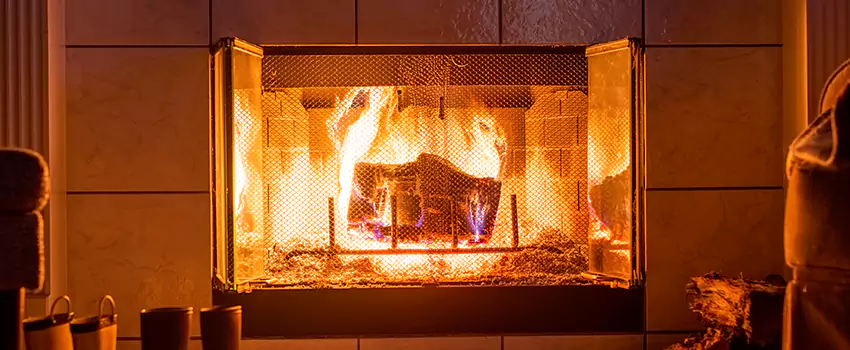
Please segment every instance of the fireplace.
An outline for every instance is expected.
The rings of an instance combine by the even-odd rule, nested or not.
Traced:
[[[263,307],[311,305],[334,318],[356,318],[368,324],[380,319],[382,333],[525,331],[623,331],[642,324],[642,253],[641,248],[642,154],[641,131],[642,47],[633,38],[594,46],[528,47],[330,47],[256,46],[238,39],[226,38],[213,49],[213,171],[214,282],[218,302],[243,304]],[[464,304],[497,310],[493,317],[510,318],[512,309],[543,307],[570,310],[611,310],[612,315],[597,317],[598,329],[589,329],[595,322],[560,322],[553,328],[542,313],[522,327],[505,321],[471,320],[466,328],[451,326],[446,313],[431,321],[392,326],[408,316],[435,308],[464,313]],[[260,325],[254,334],[267,336],[337,334],[332,322],[317,321],[309,328],[303,318],[281,333]],[[421,303],[423,299],[456,300],[420,306],[418,312],[391,310]],[[348,326],[341,332],[360,335],[380,329]]]

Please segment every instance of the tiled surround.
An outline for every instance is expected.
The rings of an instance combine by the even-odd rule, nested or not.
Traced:
[[[68,196],[68,223],[69,295],[74,303],[74,311],[81,316],[97,315],[98,300],[105,294],[111,295],[116,299],[117,312],[121,317],[118,331],[121,336],[138,336],[139,322],[138,312],[141,308],[189,305],[198,310],[209,305],[211,299],[209,201],[208,194],[81,194]]]
[[[646,345],[645,350],[663,350],[672,345],[680,342],[688,337],[691,333],[665,333],[661,334],[647,334],[646,339]]]
[[[212,0],[212,34],[210,39],[213,43],[222,37],[239,37],[256,44],[351,44],[355,42],[355,3],[350,0],[275,1],[263,0]]]
[[[784,161],[780,145],[782,133],[781,106],[781,47],[737,48],[691,48],[649,47],[646,54],[647,95],[647,187],[652,188],[769,186],[782,186]]]
[[[527,0],[502,0],[502,42],[506,44],[550,43],[597,43],[629,37],[641,37],[641,0],[553,0],[549,1]]]
[[[209,56],[207,48],[69,48],[67,52],[68,126],[68,191],[208,191],[209,158],[208,148],[209,112],[208,72]]]
[[[603,335],[601,336],[519,336],[459,337],[418,337],[406,338],[320,339],[286,340],[242,340],[240,348],[244,350],[393,350],[397,349],[414,350],[580,350],[644,350],[644,335]],[[650,335],[648,339],[648,350],[662,350],[661,344],[670,345],[676,342],[675,338],[684,339],[687,334],[675,334],[657,337]],[[120,340],[118,344],[118,350],[141,350],[140,340]],[[190,350],[201,350],[201,341],[193,340],[190,344]]]
[[[449,350],[497,350],[501,348],[501,337],[497,336],[491,336],[489,337],[447,337],[405,338],[362,339],[360,341],[359,350],[395,350],[393,349],[420,350],[440,349]]]
[[[492,44],[499,43],[499,23],[498,0],[474,0],[458,1],[426,0],[402,2],[395,0],[358,0],[357,26],[358,30],[358,43],[365,44]]]
[[[784,273],[782,220],[784,200],[782,185],[784,170],[782,135],[782,85],[781,48],[778,44],[781,31],[781,1],[693,1],[645,0],[646,68],[647,193],[646,197],[647,327],[648,331],[689,331],[701,328],[694,314],[688,310],[684,289],[689,277],[715,270],[731,276],[743,275],[752,278],[764,278],[768,273]]]
[[[686,0],[645,0],[645,30],[646,40],[651,44],[781,44],[781,1],[775,0]]]
[[[596,42],[645,33],[647,48],[647,247],[647,328],[664,333],[646,335],[648,350],[684,338],[685,333],[666,334],[698,328],[684,301],[687,277],[713,270],[759,278],[782,271],[782,218],[781,69],[779,1],[767,0],[645,0],[645,17],[639,0],[560,0],[536,3],[528,0],[418,1],[413,3],[383,0],[180,0],[67,0],[68,52],[68,173],[69,289],[80,314],[90,313],[97,298],[108,292],[116,297],[122,317],[121,336],[138,336],[137,310],[147,305],[183,304],[203,307],[210,303],[210,251],[207,152],[209,99],[207,44],[229,34],[259,43],[300,44],[540,44]],[[245,349],[471,348],[476,349],[642,349],[644,335],[558,336],[374,339],[349,340],[291,340],[245,341]],[[119,348],[138,349],[138,340],[125,340]]]
[[[643,349],[643,335],[611,335],[609,336],[505,336],[503,350],[578,350],[582,349],[629,350],[636,350]]]
[[[120,1],[98,0],[65,0],[67,45],[206,45],[209,39],[209,0],[124,0]]]
[[[697,191],[651,191],[647,193],[647,243],[647,327],[651,330],[692,330],[700,328],[695,315],[687,309],[684,288],[690,277],[711,271],[716,271],[733,276],[742,275],[755,278],[763,278],[772,273],[781,273],[784,262],[782,232],[783,190],[701,190]]]
[[[358,350],[358,339],[305,339],[303,340],[243,340],[240,345],[240,350]],[[119,340],[117,344],[117,350],[141,350],[141,342],[138,340]],[[202,350],[202,345],[200,340],[191,340],[189,346],[189,350]]]

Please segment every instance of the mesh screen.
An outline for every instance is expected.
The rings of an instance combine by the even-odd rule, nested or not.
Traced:
[[[237,279],[261,278],[272,285],[299,288],[426,284],[499,284],[552,285],[580,283],[579,274],[589,270],[591,228],[595,228],[589,201],[588,179],[605,178],[606,167],[588,166],[588,131],[587,58],[574,54],[470,55],[275,55],[263,57],[261,104],[236,106],[234,144],[234,173]],[[614,159],[621,150],[619,134],[603,124],[593,137],[612,137],[611,142],[601,144]],[[255,90],[236,91],[236,100],[253,101]]]

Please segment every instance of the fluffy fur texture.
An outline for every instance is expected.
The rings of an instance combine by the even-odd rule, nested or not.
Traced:
[[[43,158],[37,153],[29,150],[21,149],[0,149],[0,212],[27,212],[40,211],[47,204],[49,188],[49,178],[47,165]]]
[[[33,290],[41,288],[44,280],[44,255],[43,232],[43,221],[41,216],[38,212],[20,213],[6,213],[0,213],[0,290],[15,289],[22,287]]]

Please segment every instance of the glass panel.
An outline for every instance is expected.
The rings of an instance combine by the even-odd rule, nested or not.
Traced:
[[[589,105],[588,124],[588,200],[590,209],[589,236],[590,254],[589,271],[628,280],[632,278],[633,236],[633,207],[632,148],[634,104],[635,96],[633,74],[633,55],[627,40],[616,43],[601,45],[601,49],[589,48],[588,53]]]
[[[215,235],[215,275],[222,283],[226,284],[233,281],[227,252],[233,246],[228,243],[228,222],[226,213],[231,211],[226,189],[228,176],[228,160],[225,134],[229,128],[225,119],[225,99],[229,98],[225,88],[225,48],[220,45],[213,55],[213,114],[213,133],[212,137],[213,147],[213,174],[214,206],[215,210],[213,214]]]
[[[233,71],[232,86],[233,90],[232,99],[233,112],[232,123],[232,144],[233,156],[232,191],[233,209],[232,216],[234,239],[233,246],[235,278],[237,283],[264,275],[266,251],[269,232],[264,229],[264,214],[265,187],[263,183],[263,151],[264,147],[263,122],[261,111],[261,72],[262,56],[240,49],[238,41],[232,52]]]

